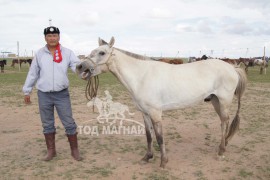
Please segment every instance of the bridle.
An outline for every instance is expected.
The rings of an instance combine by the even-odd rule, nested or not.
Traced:
[[[99,63],[94,62],[91,58],[92,57],[86,57],[85,60],[87,60],[91,62],[94,66],[90,68],[90,73],[93,73],[96,68],[101,65],[109,65],[107,64],[111,57],[116,54],[113,54],[114,48],[112,48],[112,51],[111,51],[109,56],[105,62],[103,63],[97,64]]]
[[[97,93],[99,85],[99,79],[98,75],[91,77],[88,81],[88,82],[86,86],[85,92],[85,96],[89,101],[96,97],[97,95]],[[93,61],[90,57],[86,57],[85,59],[90,61],[94,66],[90,68],[90,73],[94,73],[94,71],[98,66],[103,65],[107,65],[107,64],[111,57],[112,56],[114,55],[113,52],[114,49],[113,48],[108,58],[105,62],[106,63],[102,63],[98,64]],[[94,110],[94,103],[93,105],[93,112]]]

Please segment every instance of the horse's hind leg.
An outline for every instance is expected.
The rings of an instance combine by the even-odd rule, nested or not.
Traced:
[[[225,138],[228,132],[229,122],[229,117],[228,113],[227,108],[224,104],[219,101],[218,97],[214,95],[211,100],[211,101],[213,105],[215,110],[219,116],[221,121],[221,143],[220,143],[218,155],[221,156],[223,156],[223,154],[225,151],[225,146],[226,146],[225,142]],[[226,127],[226,128],[224,127],[225,125]]]
[[[147,152],[143,158],[142,157],[142,161],[147,162],[149,161],[149,159],[153,158],[152,145],[152,140],[151,129],[152,125],[150,117],[147,115],[143,114],[145,126],[146,135],[148,147]]]

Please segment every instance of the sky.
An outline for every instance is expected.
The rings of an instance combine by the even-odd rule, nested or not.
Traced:
[[[132,0],[30,0],[0,0],[0,52],[11,52],[17,54],[17,42],[19,42],[19,56],[31,56],[42,47],[46,44],[43,33],[44,28],[49,26],[49,19],[52,19],[52,25],[60,28],[60,43],[64,46],[74,51],[75,55],[88,55],[94,49],[98,47],[98,39],[99,37],[108,42],[113,35],[116,41],[114,46],[138,54],[157,57],[188,57],[192,56],[199,57],[204,54],[214,57],[227,57],[231,58],[263,56],[265,46],[266,56],[270,56],[270,0]]]

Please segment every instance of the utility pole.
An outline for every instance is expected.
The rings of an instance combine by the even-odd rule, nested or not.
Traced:
[[[211,53],[211,57],[213,57],[214,50],[211,50],[210,53]]]
[[[52,26],[52,19],[50,17],[49,22],[49,26]]]
[[[179,54],[179,50],[175,56],[176,59]]]
[[[247,53],[248,55],[249,48],[247,48],[245,58],[247,58]]]
[[[18,59],[19,71],[21,71],[20,63],[20,59],[19,55],[20,57],[19,50],[19,41],[17,41],[17,53]]]
[[[263,64],[261,66],[260,70],[260,74],[263,74],[263,70],[264,70],[266,75],[266,68],[265,70],[266,66],[265,53],[265,45],[264,47],[264,51],[263,55],[264,53],[263,58]]]
[[[264,48],[264,54],[263,59],[265,62],[265,45]]]

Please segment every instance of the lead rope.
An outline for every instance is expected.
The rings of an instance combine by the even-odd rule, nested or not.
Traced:
[[[99,77],[97,76],[93,76],[95,77],[91,77],[88,81],[88,82],[86,86],[85,93],[85,97],[90,101],[97,96],[97,93],[99,85]],[[93,104],[93,113],[94,111],[94,102]]]
[[[87,86],[86,84],[85,94],[86,98],[90,101],[97,96],[97,93],[99,85],[99,77],[97,76],[93,76],[95,77],[91,77],[88,81]],[[96,64],[96,63],[92,61],[92,59],[87,57],[87,59],[91,61],[95,66],[94,68],[98,67],[96,66],[99,65],[103,65],[101,64]],[[112,50],[108,59],[113,55],[113,50]],[[93,113],[94,111],[94,102],[93,104]],[[104,64],[106,64],[105,62]]]

